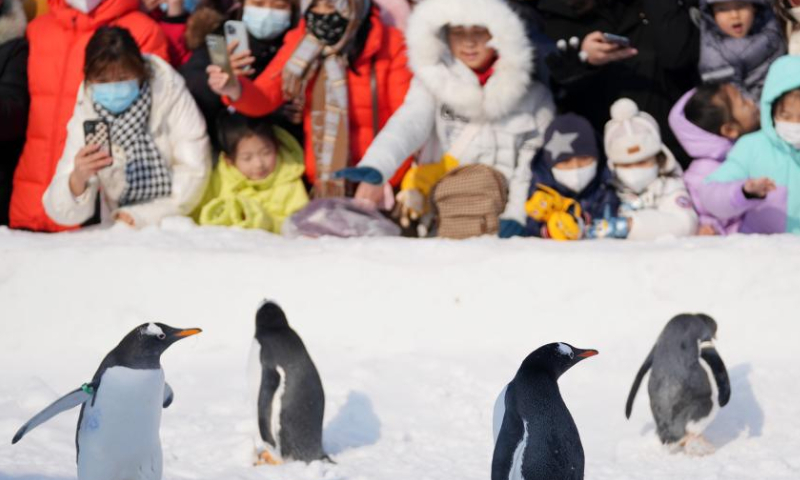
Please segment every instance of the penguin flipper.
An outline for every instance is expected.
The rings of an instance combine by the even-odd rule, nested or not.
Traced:
[[[652,366],[655,346],[645,360],[637,374],[628,397],[626,405],[626,418],[630,418],[632,411],[634,401],[639,388],[644,377]]]
[[[510,478],[510,474],[514,464],[514,457],[517,450],[525,435],[525,425],[520,417],[513,408],[513,399],[508,398],[514,394],[510,392],[511,386],[506,386],[504,399],[506,407],[497,437],[492,461],[491,472],[491,480],[506,480]],[[508,408],[510,403],[512,406],[511,410]]]
[[[713,373],[714,379],[717,385],[719,398],[718,399],[721,408],[728,404],[731,394],[731,389],[729,377],[725,365],[723,361],[714,347],[706,347],[701,349],[701,357],[708,365]]]
[[[172,404],[174,400],[174,391],[168,383],[165,383],[164,393],[163,406],[164,409],[168,408]]]
[[[71,409],[83,404],[92,399],[97,386],[91,385],[87,385],[73,391],[57,400],[50,405],[35,416],[19,429],[12,440],[12,444],[16,444],[29,432],[38,426],[44,423],[53,417],[63,412]]]
[[[262,440],[273,447],[277,447],[279,439],[275,438],[272,426],[273,416],[281,412],[273,412],[273,401],[281,383],[281,375],[277,368],[265,367],[262,370],[262,375],[258,398],[258,420],[259,432]]]

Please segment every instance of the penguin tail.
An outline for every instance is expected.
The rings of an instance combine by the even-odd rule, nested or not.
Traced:
[[[321,461],[335,465],[338,464],[328,455],[326,454],[321,457]]]

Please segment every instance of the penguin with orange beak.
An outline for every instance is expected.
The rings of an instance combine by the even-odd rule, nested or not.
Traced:
[[[553,343],[541,347],[529,355],[523,362],[515,377],[502,391],[495,405],[494,416],[494,431],[495,447],[492,465],[492,480],[582,480],[584,476],[584,453],[577,427],[560,393],[557,381],[562,374],[584,359],[597,355],[598,351],[579,349],[565,343]]]
[[[172,389],[166,382],[160,359],[165,350],[178,341],[200,333],[201,329],[178,329],[159,323],[148,323],[135,328],[105,358],[91,381],[61,398],[36,415],[19,430],[12,440],[13,445],[35,428],[58,414],[81,405],[81,410],[76,435],[78,480],[160,480],[162,475],[162,453],[159,434],[162,408],[166,408],[172,403],[174,396]]]

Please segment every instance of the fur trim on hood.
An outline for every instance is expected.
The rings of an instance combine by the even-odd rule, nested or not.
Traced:
[[[409,20],[406,37],[410,67],[415,75],[433,94],[436,98],[463,116],[491,120],[502,118],[512,112],[526,94],[531,84],[533,69],[533,48],[527,36],[523,22],[503,0],[425,0],[414,9]],[[477,77],[465,73],[472,72],[464,64],[453,58],[446,40],[444,30],[447,25],[482,26],[488,29],[493,37],[489,44],[498,51],[498,59],[494,66],[494,73],[484,87],[480,86]]]
[[[0,45],[9,41],[24,37],[27,24],[27,19],[22,4],[20,0],[5,0],[0,8]]]

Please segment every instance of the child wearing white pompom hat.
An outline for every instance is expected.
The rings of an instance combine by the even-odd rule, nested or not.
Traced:
[[[611,106],[611,119],[605,126],[604,144],[609,166],[614,175],[618,194],[622,203],[620,210],[620,218],[609,218],[598,220],[589,228],[588,236],[595,238],[625,238],[637,240],[647,240],[667,236],[680,237],[694,235],[697,229],[698,219],[682,177],[683,173],[672,152],[662,143],[660,129],[654,118],[646,112],[641,112],[632,100],[623,97]]]

